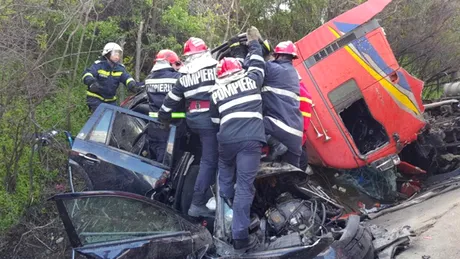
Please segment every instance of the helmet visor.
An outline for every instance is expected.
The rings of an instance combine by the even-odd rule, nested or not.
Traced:
[[[120,50],[112,50],[110,54],[110,60],[113,62],[117,63],[121,62],[121,61],[123,57],[123,52]]]

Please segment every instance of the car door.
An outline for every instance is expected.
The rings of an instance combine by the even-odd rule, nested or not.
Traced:
[[[115,106],[102,104],[94,113],[77,136],[73,145],[70,163],[84,172],[94,190],[114,190],[125,191],[145,195],[154,189],[168,177],[170,171],[174,144],[175,126],[170,127],[168,142],[164,142],[166,151],[164,160],[160,162],[155,161],[149,156],[146,130],[147,126],[160,128],[160,124],[153,118]]]
[[[201,258],[212,246],[212,236],[205,228],[190,222],[171,209],[162,204],[139,195],[130,193],[105,191],[74,193],[59,194],[51,198],[55,203],[71,244],[76,252],[89,258],[103,259],[122,258],[140,259],[145,258]]]

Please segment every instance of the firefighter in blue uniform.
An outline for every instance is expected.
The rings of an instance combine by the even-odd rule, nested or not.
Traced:
[[[130,91],[136,91],[138,87],[135,81],[126,70],[124,66],[121,63],[123,50],[118,44],[111,42],[105,45],[100,59],[94,62],[92,66],[86,69],[82,78],[84,84],[87,85],[87,104],[91,112],[92,112],[102,103],[116,104],[116,92],[120,83],[123,83]]]
[[[297,57],[297,51],[295,45],[290,41],[286,41],[278,44],[275,48],[274,52],[275,60],[266,63],[265,73],[266,73],[262,90],[263,105],[265,130],[267,135],[267,142],[272,150],[272,157],[281,156],[281,160],[299,168],[299,162],[302,152],[303,122],[303,118],[299,108],[299,85],[298,74],[291,61]]]
[[[243,253],[257,245],[257,237],[248,234],[248,229],[250,222],[250,210],[254,195],[254,188],[253,184],[259,167],[262,146],[265,142],[265,135],[262,111],[262,98],[260,92],[264,77],[264,61],[261,47],[258,41],[260,34],[255,26],[247,30],[249,50],[247,71],[243,70],[241,63],[235,58],[223,58],[218,65],[216,85],[212,90],[211,99],[211,119],[219,129],[218,135],[219,149],[219,176],[220,196],[231,205],[233,210],[232,235],[234,249],[239,253]],[[236,172],[236,188],[233,182]]]
[[[210,101],[210,88],[215,85],[215,77],[217,61],[213,59],[205,43],[202,39],[192,37],[185,43],[183,55],[187,57],[183,66],[179,71],[182,75],[170,92],[166,97],[158,115],[160,120],[166,124],[171,121],[171,112],[178,111],[181,101],[185,98],[186,114],[186,122],[191,131],[199,136],[202,148],[202,155],[200,163],[200,169],[195,183],[191,206],[188,212],[191,217],[210,216],[215,212],[209,210],[206,206],[207,201],[205,193],[215,181],[217,170],[218,155],[217,146],[217,131],[211,121],[209,113]]]
[[[173,51],[168,49],[164,49],[159,51],[156,56],[154,65],[150,73],[145,80],[145,87],[149,102],[149,116],[151,117],[158,118],[158,112],[163,104],[166,95],[174,96],[170,91],[180,77],[181,75],[178,71],[183,64],[177,54]],[[162,163],[164,158],[167,142],[169,135],[169,130],[160,129],[154,124],[148,124],[147,134],[149,139],[149,147],[150,157],[158,162]],[[171,117],[177,127],[176,132],[175,151],[183,147],[179,147],[185,134],[186,128],[183,120],[185,117],[185,112],[173,112]]]

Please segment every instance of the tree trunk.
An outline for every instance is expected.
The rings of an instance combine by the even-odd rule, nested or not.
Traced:
[[[227,41],[229,36],[229,34],[231,23],[231,15],[233,11],[234,7],[235,0],[232,0],[230,9],[227,15],[227,22],[226,31],[224,37],[224,41]]]
[[[141,60],[142,42],[142,36],[144,24],[144,21],[141,21],[138,32],[136,44],[136,55],[135,74],[135,79],[138,83],[140,80]]]

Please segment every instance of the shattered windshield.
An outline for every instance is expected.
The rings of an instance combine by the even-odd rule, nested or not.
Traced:
[[[109,241],[121,240],[136,237],[159,235],[175,232],[182,231],[180,220],[177,216],[145,202],[118,197],[90,197],[73,200],[64,200],[69,216],[78,235],[83,245]]]

